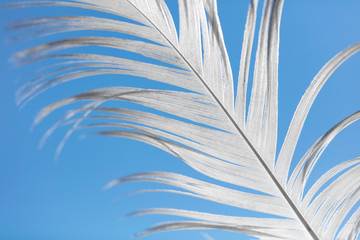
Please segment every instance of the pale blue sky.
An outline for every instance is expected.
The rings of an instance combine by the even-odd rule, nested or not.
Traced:
[[[3,26],[0,31],[1,44],[0,59],[0,239],[9,240],[77,240],[82,239],[93,240],[98,239],[117,240],[130,239],[133,235],[157,222],[178,219],[164,216],[147,216],[122,219],[124,215],[132,211],[149,207],[178,207],[193,210],[197,209],[217,213],[231,214],[242,213],[231,208],[186,197],[161,194],[145,194],[123,198],[113,202],[118,196],[151,185],[138,183],[127,184],[102,192],[102,187],[112,179],[132,173],[157,170],[178,172],[193,176],[199,176],[179,160],[150,146],[125,139],[118,139],[103,137],[89,137],[80,141],[81,133],[75,134],[67,143],[58,161],[53,158],[57,144],[65,133],[64,129],[58,130],[49,140],[43,150],[38,150],[37,145],[42,135],[61,115],[61,110],[48,118],[29,134],[29,129],[36,113],[48,103],[80,91],[84,86],[84,81],[60,87],[42,95],[20,110],[15,105],[14,94],[33,67],[23,67],[17,68],[7,62],[8,57],[17,50],[32,46],[35,42],[5,42],[11,34],[5,32]],[[355,0],[345,0],[291,1],[285,1],[281,29],[279,79],[279,142],[283,139],[288,125],[297,103],[312,79],[324,64],[338,52],[360,40],[360,2]],[[359,53],[338,69],[328,82],[314,104],[304,128],[295,156],[296,160],[324,133],[339,121],[360,108],[360,56]],[[242,38],[248,2],[244,0],[228,0],[219,2],[219,13],[234,74],[237,75]],[[336,163],[359,156],[360,123],[351,126],[336,138],[323,155],[320,165],[314,172],[317,176]],[[61,12],[65,15],[82,13],[77,10],[51,9],[50,13],[41,9],[2,11],[0,15],[1,26],[8,20]],[[199,231],[181,232],[158,234],[143,239],[202,239]],[[213,238],[219,240],[249,239],[241,235],[216,231],[207,231]],[[93,87],[109,86],[109,81],[104,84],[99,81]],[[12,0],[1,0],[2,4]]]

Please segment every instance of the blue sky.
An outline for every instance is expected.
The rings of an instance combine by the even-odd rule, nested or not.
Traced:
[[[1,40],[0,63],[0,205],[0,239],[16,240],[109,239],[129,239],[136,233],[161,220],[167,221],[177,219],[161,216],[148,216],[123,219],[124,215],[132,211],[149,207],[182,207],[186,209],[197,209],[217,213],[234,213],[234,209],[181,196],[173,196],[162,194],[145,194],[114,200],[124,194],[151,185],[137,183],[127,184],[105,191],[101,189],[106,183],[115,178],[137,172],[161,170],[178,172],[194,176],[199,176],[179,160],[152,147],[131,140],[102,137],[88,137],[80,140],[81,133],[75,134],[67,143],[58,161],[54,160],[55,148],[67,130],[60,129],[50,138],[43,150],[38,150],[37,145],[44,132],[60,117],[62,112],[57,112],[48,118],[30,133],[29,129],[36,113],[46,104],[81,90],[85,82],[83,81],[56,89],[42,95],[20,110],[15,104],[14,97],[16,89],[20,87],[32,67],[25,66],[18,68],[8,62],[9,56],[16,51],[33,45],[37,42],[5,42],[12,33],[6,33],[2,26],[0,36]],[[279,142],[284,138],[288,124],[299,100],[312,79],[324,64],[338,52],[360,40],[360,2],[353,0],[335,1],[323,0],[315,1],[305,0],[303,1],[285,1],[281,29],[279,79]],[[336,123],[360,108],[360,54],[350,59],[335,72],[319,95],[310,112],[294,158],[299,159],[306,150],[323,134]],[[234,74],[237,75],[242,38],[247,9],[248,1],[231,0],[219,2],[219,13]],[[360,123],[353,125],[339,135],[324,153],[319,166],[315,171],[315,178],[335,164],[359,156]],[[1,11],[0,22],[3,26],[6,21],[40,15],[57,14],[62,10],[65,15],[82,13],[73,9],[66,13],[64,9],[47,10],[41,9],[21,10]],[[196,231],[187,231],[183,233],[166,233],[150,236],[143,239],[201,239],[201,234]],[[216,231],[207,231],[214,239],[249,239],[241,235]],[[2,4],[12,0],[2,0]]]

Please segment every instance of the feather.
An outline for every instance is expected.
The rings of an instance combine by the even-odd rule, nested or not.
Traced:
[[[164,184],[182,190],[166,189],[156,189],[142,190],[134,193],[159,192],[185,195],[273,216],[264,218],[225,215],[181,209],[161,208],[140,210],[129,215],[162,214],[184,217],[191,220],[161,223],[135,236],[140,237],[159,232],[189,229],[219,229],[241,233],[262,239],[355,239],[359,233],[360,213],[358,209],[342,224],[350,211],[360,199],[360,172],[359,158],[344,162],[330,169],[313,184],[308,192],[304,191],[308,178],[321,154],[337,134],[360,118],[359,112],[350,115],[327,132],[307,151],[294,170],[290,172],[290,166],[301,131],[310,109],[317,95],[333,72],[345,61],[360,50],[360,42],[344,50],[329,61],[314,78],[298,105],[277,159],[279,32],[284,0],[265,0],[260,25],[250,100],[246,97],[259,0],[251,0],[245,27],[237,89],[235,94],[232,71],[223,36],[215,0],[179,0],[179,28],[177,29],[170,11],[164,0],[70,0],[64,1],[19,2],[8,5],[9,8],[51,6],[75,7],[110,14],[112,18],[89,16],[67,16],[45,17],[17,21],[9,24],[9,29],[29,31],[13,39],[37,38],[61,33],[87,30],[114,33],[116,37],[100,36],[90,36],[72,37],[44,43],[17,53],[13,59],[23,65],[41,61],[56,61],[56,63],[34,72],[34,77],[17,92],[18,104],[25,104],[43,92],[60,84],[91,76],[112,75],[130,75],[165,84],[157,89],[115,86],[90,90],[55,102],[42,109],[35,120],[36,124],[57,109],[76,103],[82,107],[72,108],[45,133],[42,143],[61,125],[70,125],[70,129],[59,144],[58,153],[73,132],[85,128],[97,130],[99,135],[130,138],[155,146],[177,157],[197,171],[209,177],[233,185],[234,189],[176,173],[164,172],[146,172],[119,178],[109,183],[106,188],[127,182],[144,181]],[[122,52],[129,52],[141,57],[124,57],[95,53],[86,50],[90,45]],[[132,109],[112,106],[101,106],[108,102],[117,103],[128,102],[142,107]],[[107,129],[99,132],[102,126]]]

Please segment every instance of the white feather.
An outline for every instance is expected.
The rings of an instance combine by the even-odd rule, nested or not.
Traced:
[[[359,233],[360,211],[356,210],[343,227],[341,224],[348,213],[360,199],[360,167],[358,158],[338,165],[322,176],[304,196],[304,189],[309,175],[322,152],[337,134],[360,118],[359,112],[353,114],[332,128],[310,148],[293,172],[289,171],[296,145],[307,115],[317,95],[331,74],[346,60],[360,50],[360,42],[339,53],[322,68],[311,83],[298,105],[279,155],[276,160],[278,113],[278,66],[280,22],[283,0],[265,0],[259,33],[251,95],[248,112],[246,96],[257,13],[258,0],[251,0],[245,29],[237,91],[235,95],[232,72],[217,12],[216,0],[179,0],[179,30],[177,30],[171,13],[163,0],[71,0],[61,1],[14,3],[10,7],[64,6],[82,8],[120,16],[119,20],[88,16],[35,18],[9,24],[12,29],[29,29],[28,33],[20,37],[36,37],[83,30],[117,32],[121,37],[82,36],[45,43],[18,53],[14,59],[25,64],[41,60],[56,60],[62,62],[51,66],[21,88],[18,93],[18,103],[26,103],[41,93],[60,84],[81,78],[106,74],[138,76],[172,86],[177,90],[161,89],[152,90],[132,87],[111,87],[92,90],[61,100],[46,107],[41,111],[35,121],[36,124],[56,109],[74,103],[86,103],[81,107],[73,108],[45,134],[44,140],[62,124],[73,124],[60,145],[60,149],[73,132],[79,129],[106,127],[111,130],[102,131],[98,134],[135,139],[157,147],[176,156],[198,172],[218,180],[255,191],[251,193],[245,189],[224,187],[179,174],[163,172],[154,172],[131,175],[112,181],[107,187],[130,181],[148,181],[166,184],[184,190],[147,190],[182,194],[248,210],[275,215],[271,218],[259,218],[231,216],[178,209],[151,209],[139,211],[131,215],[154,214],[168,214],[197,220],[163,223],[141,233],[137,237],[163,231],[190,229],[220,229],[238,232],[262,239],[335,239],[355,239]],[[125,59],[116,55],[109,56],[80,51],[85,46],[97,46],[143,55],[138,59]],[[100,106],[107,101],[125,101],[145,106],[139,110]],[[83,124],[90,119],[99,121],[97,123]],[[72,53],[61,53],[70,48]]]

